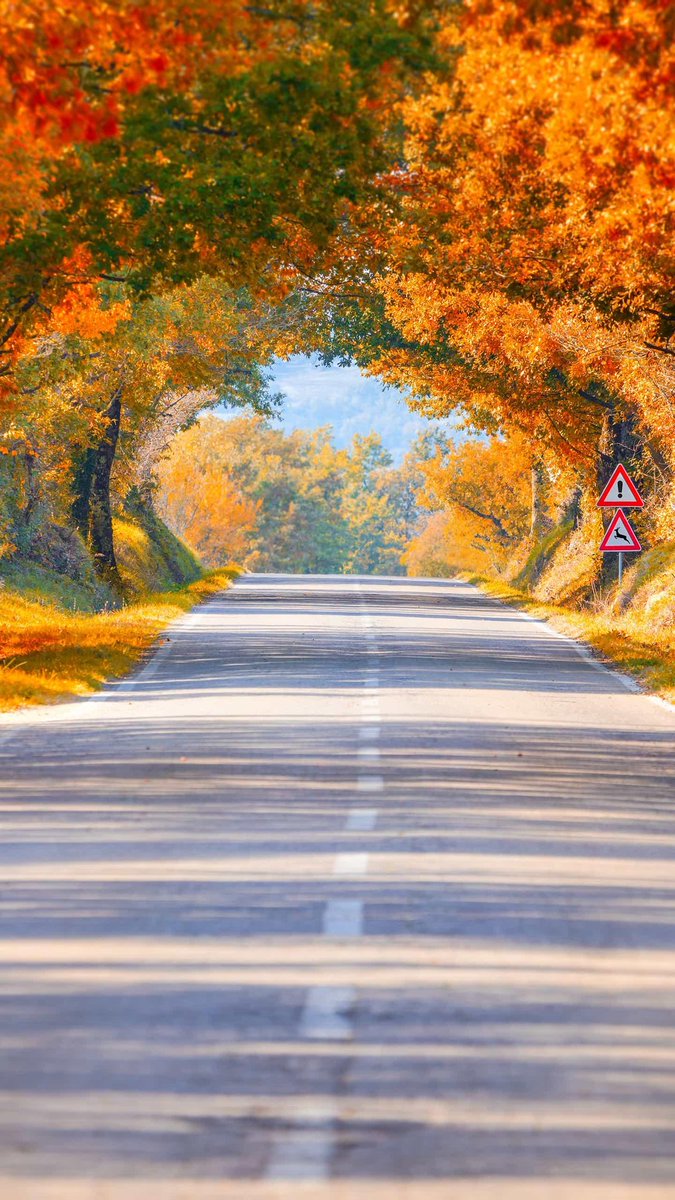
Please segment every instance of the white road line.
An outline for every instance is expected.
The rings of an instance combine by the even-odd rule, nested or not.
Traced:
[[[313,1040],[348,1040],[352,1035],[352,1024],[349,1015],[355,1005],[355,989],[347,986],[320,985],[311,988],[308,993],[301,1018],[299,1031],[301,1036]]]
[[[349,813],[347,818],[346,827],[346,831],[372,831],[375,827],[378,814],[378,810],[374,808],[354,808]]]
[[[348,852],[338,854],[335,859],[333,873],[338,876],[355,876],[366,875],[368,871],[369,859],[368,853],[360,852]]]
[[[326,905],[323,920],[323,933],[326,937],[335,938],[349,938],[361,936],[363,931],[363,901],[348,899],[350,900],[331,900]]]
[[[317,1113],[315,1109],[299,1114],[294,1121],[295,1127],[279,1138],[266,1172],[267,1180],[325,1181],[329,1178],[331,1162],[335,1151],[337,1106],[328,1112]],[[321,985],[309,989],[300,1022],[299,1036],[312,1040],[345,1041],[353,1036],[351,1013],[355,1005],[356,993],[352,987]],[[327,902],[323,915],[322,930],[325,937],[337,939],[360,937],[363,933],[363,902],[355,899],[334,899]],[[333,867],[334,876],[366,876],[370,857],[363,851],[337,854]],[[372,667],[365,675],[361,707],[362,720],[379,715],[379,697],[374,693],[379,687],[379,672],[371,658]],[[370,724],[359,729],[359,739],[367,744],[358,747],[358,759],[372,763],[380,759],[379,747],[374,744],[380,736],[380,726]],[[376,808],[352,808],[347,816],[346,830],[352,832],[369,832],[375,828],[378,812]],[[381,792],[385,783],[381,775],[361,775],[356,782],[357,792]],[[360,617],[369,655],[377,654],[371,619],[363,612]]]
[[[329,1177],[330,1163],[334,1150],[337,1106],[330,1102],[317,1100],[304,1111],[296,1111],[293,1118],[295,1127],[286,1131],[280,1136],[264,1175],[267,1180],[305,1180],[324,1181]]]
[[[373,775],[371,776],[361,776],[357,779],[356,786],[356,791],[360,793],[369,793],[382,792],[384,789],[384,778],[380,775]]]
[[[373,745],[358,746],[357,755],[358,759],[379,760],[380,756],[379,746]]]
[[[363,726],[359,731],[359,739],[366,741],[377,740],[380,735],[380,726]]]

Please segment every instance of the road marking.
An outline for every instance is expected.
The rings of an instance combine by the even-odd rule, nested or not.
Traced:
[[[356,791],[362,793],[367,792],[371,793],[376,792],[382,792],[384,789],[384,778],[380,775],[373,775],[371,776],[361,776],[357,779],[356,786]]]
[[[319,985],[311,988],[308,993],[300,1021],[300,1036],[315,1040],[348,1040],[352,1035],[352,1025],[349,1015],[355,1004],[355,989],[350,986]]]
[[[361,936],[363,929],[363,902],[356,900],[332,900],[327,903],[324,913],[323,922],[323,932],[326,937],[337,938],[349,938]]]
[[[375,826],[378,814],[378,810],[374,808],[354,808],[349,813],[347,818],[346,827],[346,831],[372,831]]]
[[[377,740],[380,735],[380,726],[363,726],[359,731],[359,738],[364,741],[369,740]]]
[[[378,746],[374,745],[368,745],[364,746],[360,746],[357,751],[357,757],[361,759],[378,760],[380,756],[380,751]]]
[[[310,1180],[323,1181],[329,1178],[330,1161],[334,1151],[337,1108],[333,1102],[317,1099],[304,1110],[297,1111],[293,1120],[296,1127],[285,1131],[279,1138],[265,1173],[265,1178],[269,1180]]]
[[[337,855],[334,863],[333,874],[340,876],[349,876],[366,875],[368,871],[369,857],[368,853],[358,852],[348,852]]]

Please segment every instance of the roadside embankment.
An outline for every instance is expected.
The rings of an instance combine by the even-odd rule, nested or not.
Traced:
[[[92,693],[108,681],[128,674],[172,621],[202,601],[229,586],[238,573],[236,566],[204,574],[198,561],[153,513],[124,513],[115,520],[115,549],[125,594],[124,602],[97,579],[85,545],[66,530],[53,525],[34,555],[14,556],[0,563],[0,712]]]
[[[54,601],[27,599],[14,589],[4,588],[0,593],[0,710],[4,711],[91,693],[101,687],[108,680],[121,677],[130,671],[171,622],[205,599],[228,587],[238,572],[234,567],[210,573],[184,587],[174,586],[171,590],[147,594],[118,609],[92,613],[75,612]]]

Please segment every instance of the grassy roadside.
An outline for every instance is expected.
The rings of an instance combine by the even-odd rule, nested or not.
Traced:
[[[583,642],[597,652],[599,657],[633,677],[646,689],[675,704],[675,629],[651,628],[646,619],[633,616],[604,615],[543,603],[522,590],[479,576],[471,575],[464,578],[475,584],[488,594],[548,621],[560,632]]]
[[[72,612],[57,602],[28,598],[10,587],[0,590],[0,712],[92,693],[110,679],[121,677],[130,671],[170,623],[202,601],[228,587],[239,572],[235,567],[211,572],[194,582],[165,591],[145,594],[120,610],[95,613]]]

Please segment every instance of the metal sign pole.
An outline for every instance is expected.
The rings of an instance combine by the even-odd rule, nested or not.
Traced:
[[[621,550],[619,553],[619,587],[622,583],[623,567],[623,553]]]

